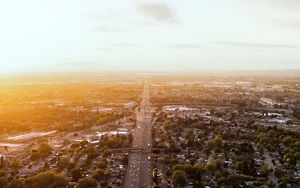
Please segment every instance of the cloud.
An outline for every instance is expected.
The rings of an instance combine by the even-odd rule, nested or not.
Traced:
[[[294,48],[297,46],[292,45],[278,44],[274,44],[258,43],[251,43],[241,42],[225,41],[213,41],[215,42],[210,42],[210,43],[218,45],[229,46],[237,47],[254,48]]]
[[[268,0],[264,2],[265,4],[266,2],[268,6],[276,6],[274,7],[290,11],[298,11],[300,9],[299,5],[300,7],[300,1],[298,0]],[[260,0],[258,0],[258,3],[263,3]]]
[[[64,71],[80,71],[78,72],[84,71],[88,71],[95,70],[95,68],[102,67],[103,65],[104,64],[97,61],[83,60],[67,60],[63,62],[54,63],[44,66],[44,65],[32,67],[34,68],[43,70],[46,66],[48,72],[49,71],[57,71],[59,72]]]
[[[300,29],[300,19],[273,19],[272,22],[273,23],[278,26],[292,29]]]
[[[134,43],[114,43],[110,44],[113,46],[117,46],[124,47],[124,46],[131,47],[136,47],[140,46],[140,44]]]
[[[196,49],[203,48],[202,46],[195,44],[172,44],[165,47],[169,48],[182,49]]]
[[[168,5],[163,3],[138,3],[137,5],[136,3],[137,10],[144,15],[144,16],[149,18],[154,21],[162,23],[164,22],[167,23],[173,23],[177,21],[175,15]]]
[[[122,32],[122,30],[118,28],[114,27],[111,27],[101,26],[99,27],[95,27],[94,30],[95,32],[104,33],[118,32]]]
[[[64,65],[68,65],[72,66],[79,65],[98,65],[102,63],[100,63],[95,61],[85,60],[68,60],[63,62],[51,64],[52,65],[59,65],[57,64]]]
[[[116,49],[110,48],[97,48],[94,50],[101,51],[116,51]]]

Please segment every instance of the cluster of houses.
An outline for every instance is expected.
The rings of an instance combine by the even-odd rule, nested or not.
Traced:
[[[227,174],[221,176],[224,178],[229,175],[245,175],[242,166],[246,165],[254,171],[246,175],[252,178],[242,182],[245,186],[262,187],[281,184],[285,183],[279,175],[274,175],[279,169],[283,169],[291,179],[293,179],[292,183],[287,183],[291,188],[300,185],[300,167],[300,161],[297,162],[295,167],[290,169],[285,166],[282,152],[285,147],[277,150],[271,150],[261,147],[258,139],[259,133],[258,129],[250,126],[260,126],[267,130],[275,126],[284,131],[288,124],[292,120],[289,115],[282,112],[271,111],[254,109],[245,111],[222,108],[223,107],[212,109],[187,107],[185,106],[163,106],[157,113],[157,121],[154,126],[153,130],[154,140],[154,147],[163,148],[164,150],[153,154],[155,167],[165,174],[165,181],[171,186],[175,185],[172,175],[175,165],[202,165],[206,166],[215,160],[220,160],[223,168],[218,171],[226,171]],[[216,178],[206,170],[201,177],[201,186],[213,187],[220,186],[220,177]],[[191,176],[187,174],[185,187],[199,186],[199,182]],[[221,140],[217,147],[215,142],[218,136]],[[170,123],[169,127],[164,125]],[[250,148],[248,150],[242,148]],[[298,182],[299,184],[293,182]]]

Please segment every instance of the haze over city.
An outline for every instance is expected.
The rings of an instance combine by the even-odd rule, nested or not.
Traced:
[[[107,71],[168,72],[215,70],[261,70],[300,69],[300,55],[299,51],[300,41],[299,33],[300,27],[300,2],[296,0],[262,0],[242,1],[238,0],[218,1],[189,0],[185,1],[175,0],[113,0],[109,1],[99,0],[82,1],[78,0],[46,0],[42,1],[34,0],[21,1],[15,0],[1,1],[0,12],[1,29],[0,34],[0,73],[41,72],[103,72]]]
[[[0,188],[300,188],[300,0],[115,0],[2,0],[0,7]]]

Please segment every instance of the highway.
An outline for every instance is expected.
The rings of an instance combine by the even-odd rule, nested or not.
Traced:
[[[136,127],[134,130],[132,144],[132,148],[140,148],[144,150],[129,153],[129,158],[127,170],[125,178],[124,188],[150,188],[152,185],[152,180],[151,176],[152,170],[152,163],[151,150],[152,146],[151,129],[151,111],[149,97],[150,99],[149,88],[149,83],[145,81],[140,108],[137,112],[137,117]]]

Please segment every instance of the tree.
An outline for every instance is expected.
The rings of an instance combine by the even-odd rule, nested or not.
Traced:
[[[64,187],[68,185],[68,179],[65,175],[57,173],[53,171],[45,171],[33,176],[29,177],[25,179],[25,187],[30,188],[41,188]]]
[[[104,146],[108,146],[110,148],[118,148],[122,147],[123,143],[123,140],[120,138],[116,136],[111,136],[109,137],[104,137],[100,139],[99,144],[99,145],[103,147]]]
[[[107,141],[107,145],[111,148],[118,148],[122,147],[123,141],[123,140],[118,137],[114,136],[110,137],[109,137]]]
[[[291,136],[287,136],[282,139],[284,140],[282,140],[285,146],[289,146],[291,143],[292,145],[293,139]]]
[[[127,155],[123,156],[122,161],[122,162],[124,165],[128,165],[128,156]]]
[[[224,185],[227,185],[227,179],[223,177],[222,177],[218,179],[217,185],[218,184],[218,187],[221,187],[221,186],[224,187]],[[223,186],[222,186],[223,185]]]
[[[226,178],[228,183],[229,181],[231,185],[238,184],[240,184],[241,181],[249,181],[253,179],[249,176],[244,175],[240,174],[232,174],[230,175]]]
[[[300,152],[296,152],[293,156],[293,158],[295,161],[300,160]]]
[[[13,161],[12,161],[11,165],[10,165],[12,169],[17,170],[23,167],[23,165],[19,162],[15,160]]]
[[[178,164],[176,165],[175,165],[173,169],[174,171],[178,170],[182,170],[183,171],[187,174],[194,174],[196,170],[193,166],[189,164],[183,165]]]
[[[175,152],[177,149],[176,144],[175,143],[171,143],[170,142],[169,149],[171,152]]]
[[[81,147],[86,147],[88,145],[88,141],[86,140],[84,140],[80,142]]]
[[[109,149],[105,150],[103,152],[103,157],[106,157],[110,155],[111,154],[111,150]]]
[[[81,179],[82,174],[80,169],[78,168],[74,169],[72,171],[72,177],[73,181],[77,182],[80,177]]]
[[[259,136],[259,143],[264,146],[268,143],[269,143],[269,139],[265,136],[261,136],[260,138]]]
[[[0,167],[3,167],[4,165],[4,158],[2,154],[0,157]]]
[[[14,179],[9,183],[8,188],[25,188],[23,181],[23,179]]]
[[[70,145],[72,146],[69,146],[73,149],[79,148],[80,147],[80,143],[76,142]]]
[[[280,182],[278,185],[279,188],[286,188],[287,186],[285,182]]]
[[[271,129],[271,131],[270,129],[267,133],[268,137],[274,137],[276,133],[275,131]]]
[[[34,151],[31,153],[30,160],[34,161],[39,160],[42,156],[42,154],[40,152]]]
[[[79,181],[79,188],[96,188],[98,186],[97,181],[96,179],[88,177],[84,178],[80,180]]]
[[[299,120],[300,120],[300,110],[294,110],[293,112],[293,116]]]
[[[175,170],[173,173],[172,178],[175,184],[181,186],[183,186],[186,182],[186,175],[184,171],[180,170]]]
[[[281,168],[276,168],[274,172],[275,175],[279,178],[286,174],[286,170],[285,170]]]
[[[50,166],[48,162],[46,161],[44,164],[43,169],[45,170],[49,169]]]
[[[215,171],[217,167],[215,163],[211,162],[209,162],[206,166],[206,168],[207,170],[213,172],[211,171]]]
[[[0,177],[6,176],[6,172],[4,170],[0,170]]]
[[[240,142],[239,151],[240,151],[244,153],[253,153],[254,151],[254,149],[250,143],[242,142],[241,144]]]
[[[219,137],[214,137],[216,138],[212,139],[207,142],[207,147],[210,149],[217,149],[222,147],[222,139]]]
[[[45,142],[46,143],[42,143],[39,147],[39,152],[44,156],[49,156],[52,152],[53,149],[52,148],[49,144]]]
[[[207,170],[205,165],[197,164],[199,165],[194,165],[193,167],[195,170],[195,174],[194,175],[197,180],[201,180],[202,178],[202,176],[206,171]]]
[[[237,170],[242,171],[244,163],[242,162],[244,161],[236,161],[234,165]]]
[[[169,130],[172,126],[171,127],[171,122],[169,121],[165,121],[163,124],[163,126],[165,130]]]
[[[105,159],[100,159],[97,164],[98,167],[102,169],[106,168],[107,166],[107,160]]]
[[[1,178],[0,176],[0,188],[5,188],[7,186],[8,182],[8,180],[6,176],[2,176]]]
[[[213,166],[217,166],[215,167],[219,169],[223,167],[223,164],[221,160],[219,159],[215,159],[209,162],[215,165]]]
[[[69,164],[70,164],[70,160],[66,157],[62,157],[58,162],[58,168],[62,170],[62,169],[67,168],[68,168]]]
[[[98,170],[95,170],[92,177],[99,181],[102,180],[103,180],[107,177],[106,176],[105,172],[101,169],[96,169]]]
[[[87,160],[90,161],[92,160],[98,156],[98,154],[94,148],[95,147],[88,147],[86,150],[87,156]]]

